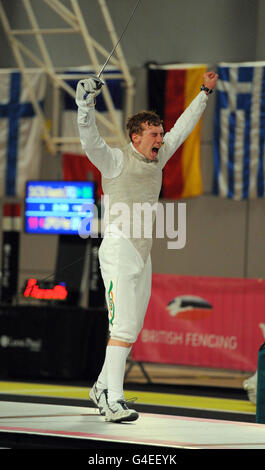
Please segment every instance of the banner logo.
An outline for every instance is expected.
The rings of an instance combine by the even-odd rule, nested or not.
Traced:
[[[180,296],[176,297],[168,303],[166,308],[170,315],[171,316],[181,319],[190,320],[196,320],[206,318],[211,315],[213,308],[211,304],[207,301],[199,297],[194,296],[190,295]]]

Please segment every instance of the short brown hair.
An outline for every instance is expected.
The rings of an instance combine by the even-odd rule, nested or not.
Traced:
[[[132,133],[141,134],[143,130],[142,128],[142,123],[146,123],[149,125],[159,126],[162,125],[163,127],[163,122],[159,116],[158,114],[153,111],[149,111],[143,110],[132,116],[132,117],[128,118],[126,128],[128,129],[130,138],[132,141]]]

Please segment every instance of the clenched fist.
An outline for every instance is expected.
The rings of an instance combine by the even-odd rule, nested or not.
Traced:
[[[219,75],[212,71],[208,71],[210,72],[206,72],[203,76],[204,82],[205,87],[206,87],[211,90],[215,88],[218,77],[218,76]]]

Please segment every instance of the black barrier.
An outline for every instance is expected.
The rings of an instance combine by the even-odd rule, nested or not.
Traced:
[[[256,410],[256,422],[258,423],[265,424],[265,343],[263,343],[260,348],[258,352],[258,356],[257,379],[257,389]]]
[[[52,307],[20,306],[14,307],[0,306],[0,375],[4,378],[28,378],[93,379],[97,377],[103,365],[108,332],[108,324],[107,311],[103,309],[93,310],[71,307]]]
[[[18,267],[19,261],[20,239],[21,209],[21,205],[18,203],[8,203],[8,202],[3,205],[3,217],[2,226],[3,230],[2,243],[2,265],[1,288],[1,301],[11,305],[17,293],[18,281]]]
[[[21,233],[13,231],[3,233],[2,244],[2,268],[1,291],[1,300],[6,303],[12,304],[13,300],[17,293],[18,279],[19,248],[20,234]]]
[[[99,248],[102,241],[102,238],[91,238],[91,248],[90,259],[89,282],[88,305],[89,308],[102,308],[106,307],[105,293],[105,289],[103,280],[101,274],[98,255]]]
[[[90,240],[85,240],[78,236],[64,235],[59,235],[57,257],[56,263],[55,278],[57,282],[64,281],[66,284],[68,292],[68,296],[66,301],[68,305],[74,306],[79,304],[81,294],[80,289],[82,281],[86,251],[86,247],[90,242]]]

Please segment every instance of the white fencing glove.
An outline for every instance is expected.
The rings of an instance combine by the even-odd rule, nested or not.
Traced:
[[[94,107],[95,103],[95,99],[97,95],[101,92],[102,85],[104,85],[104,81],[97,77],[90,77],[92,78],[80,80],[77,85],[76,92],[76,100],[75,100],[78,107],[82,107],[87,106]]]

